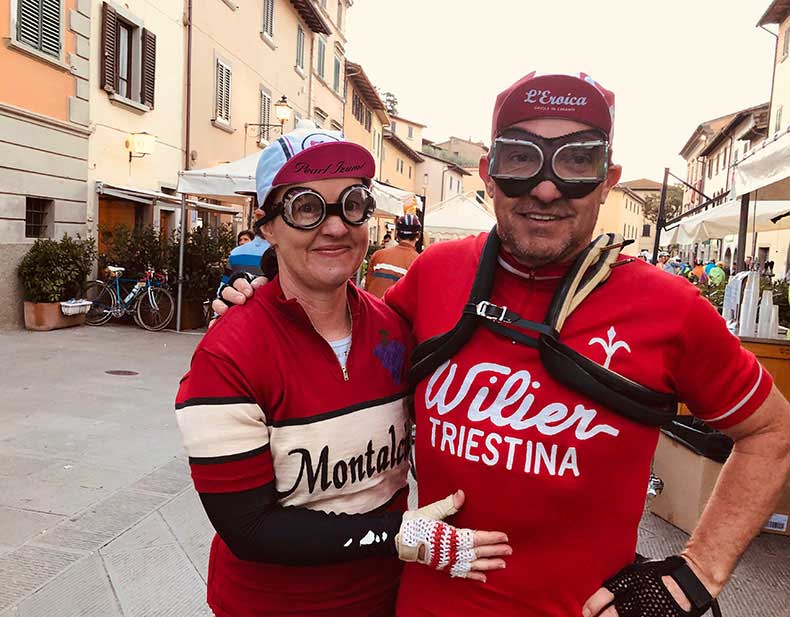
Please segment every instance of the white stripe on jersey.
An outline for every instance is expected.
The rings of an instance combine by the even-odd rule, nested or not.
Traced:
[[[386,270],[390,270],[394,272],[403,276],[407,273],[407,269],[390,264],[385,263],[381,263],[374,266],[374,271],[385,269]]]
[[[231,403],[227,404],[189,406],[176,411],[178,422],[182,435],[186,451],[190,457],[208,458],[225,456],[247,452],[269,444],[269,433],[264,414],[260,407],[254,403]]]
[[[758,363],[759,371],[756,382],[750,391],[733,407],[724,413],[716,417],[707,419],[706,422],[714,422],[722,420],[733,414],[737,411],[753,396],[762,380],[763,370],[762,366]]]

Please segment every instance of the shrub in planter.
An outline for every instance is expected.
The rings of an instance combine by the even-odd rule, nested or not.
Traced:
[[[36,241],[22,260],[18,269],[18,273],[24,290],[26,326],[32,329],[41,329],[45,330],[79,324],[81,320],[77,318],[66,318],[61,315],[59,302],[80,297],[96,256],[95,241],[91,238],[83,239],[78,236],[74,238],[65,235],[61,241],[42,239]]]
[[[194,229],[187,232],[184,250],[184,286],[182,292],[184,300],[202,304],[204,300],[214,297],[230,253],[237,243],[230,225],[223,225],[215,228],[205,226]],[[169,257],[169,270],[175,277],[178,271],[179,255],[178,238],[176,234]]]
[[[173,246],[173,240],[161,234],[151,226],[130,228],[124,225],[118,225],[110,229],[103,227],[100,231],[106,251],[99,255],[99,265],[100,273],[104,271],[108,265],[120,266],[126,269],[124,277],[131,278],[143,276],[146,269],[149,265],[160,273],[164,272],[168,267]]]

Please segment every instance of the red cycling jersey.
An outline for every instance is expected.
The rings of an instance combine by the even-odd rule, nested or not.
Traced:
[[[658,429],[630,421],[553,379],[542,366],[536,349],[514,343],[481,327],[455,356],[418,385],[415,395],[419,500],[425,505],[461,487],[467,494],[465,506],[452,522],[455,526],[506,531],[514,551],[504,570],[489,573],[486,585],[452,578],[424,567],[406,566],[397,605],[401,617],[474,615],[565,617],[580,615],[583,603],[604,581],[634,559],[637,536]],[[668,276],[639,260],[614,268],[608,281],[593,291],[566,321],[559,338],[574,350],[632,380],[656,390],[675,393],[697,415],[716,428],[730,427],[750,416],[765,399],[773,383],[770,376],[730,332],[712,305],[685,278]],[[385,301],[410,321],[418,343],[453,328],[466,302],[487,233],[473,238],[431,246],[385,297]],[[527,320],[543,322],[555,289],[570,265],[549,266],[532,272],[524,268],[503,251],[499,256],[491,302],[513,310]]]

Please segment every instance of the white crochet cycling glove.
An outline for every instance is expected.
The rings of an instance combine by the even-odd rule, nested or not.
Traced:
[[[405,561],[416,561],[440,571],[448,571],[452,577],[466,577],[476,556],[474,549],[474,531],[470,529],[460,529],[439,520],[433,520],[421,517],[408,519],[404,518],[396,542],[400,558]],[[424,547],[424,557],[420,560],[419,555],[420,546]]]
[[[445,498],[412,511],[405,512],[401,526],[395,540],[400,560],[411,562],[419,562],[439,570],[448,571],[451,576],[465,577],[471,568],[471,563],[477,558],[474,549],[474,531],[469,529],[457,529],[441,520],[458,513],[452,494]],[[420,546],[424,547],[424,557],[419,559]]]

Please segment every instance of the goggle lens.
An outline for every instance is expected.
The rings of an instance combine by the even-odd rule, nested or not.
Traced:
[[[323,223],[327,216],[338,215],[345,223],[357,226],[362,224],[370,218],[375,210],[376,204],[374,196],[366,186],[356,185],[345,189],[337,203],[327,204],[322,195],[317,192],[307,188],[294,188],[286,194],[283,201],[279,206],[282,210],[283,218],[290,226],[304,230],[315,229]]]
[[[529,142],[502,139],[497,141],[494,171],[494,175],[521,178],[529,178],[535,176],[542,169],[544,160],[542,152],[537,145]]]
[[[608,155],[606,145],[599,142],[592,142],[588,143],[568,144],[559,148],[553,156],[553,171],[560,179],[572,181],[603,181],[606,176],[606,164]]]

